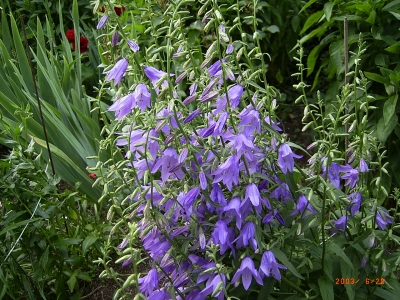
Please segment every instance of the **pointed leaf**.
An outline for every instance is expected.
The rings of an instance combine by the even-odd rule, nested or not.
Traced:
[[[334,300],[333,283],[333,282],[328,279],[324,278],[320,278],[318,279],[318,283],[320,290],[321,296],[323,300]]]

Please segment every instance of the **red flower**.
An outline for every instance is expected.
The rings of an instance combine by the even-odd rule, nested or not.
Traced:
[[[88,47],[88,39],[84,37],[80,37],[80,53],[83,53],[87,51]],[[76,51],[75,50],[75,44],[73,41],[72,46],[72,50]]]
[[[93,179],[96,178],[96,175],[92,173],[90,173],[89,176],[90,177]]]
[[[114,9],[115,13],[119,16],[124,12],[126,8],[123,6],[121,7],[114,7]],[[100,10],[101,13],[104,13],[105,11],[105,9],[103,5]]]
[[[69,42],[72,43],[75,41],[75,36],[74,29],[71,29],[66,32],[66,37]]]
[[[115,13],[119,16],[124,12],[126,8],[123,6],[121,7],[114,7]]]

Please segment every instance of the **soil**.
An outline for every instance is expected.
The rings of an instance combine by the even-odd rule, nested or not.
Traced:
[[[109,300],[113,299],[114,294],[119,288],[118,284],[112,279],[101,279],[97,276],[92,278],[92,282],[88,283],[84,286],[82,295],[80,299],[83,300]],[[132,265],[123,268],[121,263],[117,264],[113,263],[119,258],[114,256],[113,261],[110,265],[119,276],[118,277],[126,278],[134,273]],[[138,272],[142,274],[146,274],[151,268],[147,260],[145,262],[138,265]],[[137,292],[136,288],[133,286],[126,288],[125,293],[127,294],[133,299]],[[99,275],[103,270],[104,269],[99,269]]]
[[[280,119],[281,124],[279,125],[287,136],[289,141],[298,145],[305,149],[312,143],[312,130],[308,129],[303,132],[302,130],[303,126],[302,122],[304,107],[303,105],[297,105],[293,103],[288,107],[278,108],[277,115]],[[298,150],[294,150],[295,154],[302,155],[303,157],[294,161],[301,167],[305,167],[308,163],[309,156],[302,152]]]

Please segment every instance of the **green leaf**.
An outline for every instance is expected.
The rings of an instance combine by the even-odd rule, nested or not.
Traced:
[[[83,255],[84,253],[85,255],[87,251],[90,246],[97,241],[98,237],[93,236],[89,236],[83,241],[82,246]]]
[[[326,255],[324,261],[324,270],[325,274],[332,283],[334,281],[333,276],[333,271],[332,266],[333,262],[332,258],[328,255]]]
[[[273,248],[271,250],[277,259],[286,267],[287,267],[290,272],[297,277],[303,280],[304,280],[304,278],[297,270],[289,260],[285,254],[279,249]]]
[[[77,278],[81,279],[82,280],[86,280],[84,281],[91,282],[92,280],[92,279],[87,273],[83,272],[79,272],[77,276]]]
[[[396,1],[392,1],[388,4],[382,8],[382,11],[388,11],[393,10],[400,9],[400,0],[394,0]]]
[[[43,271],[44,270],[47,269],[47,266],[49,254],[49,247],[48,245],[45,251],[41,257],[39,261],[39,265]]]
[[[324,9],[324,13],[328,22],[329,22],[332,14],[332,10],[334,6],[334,3],[332,2],[327,2],[326,4],[325,2]]]
[[[318,22],[324,13],[324,11],[319,11],[311,15],[310,16],[305,23],[302,30],[301,29],[300,35],[301,35],[308,29],[313,25]]]
[[[324,278],[319,278],[318,281],[318,283],[320,290],[321,295],[323,300],[334,300],[333,283],[333,282],[328,279]]]
[[[300,45],[304,44],[307,41],[316,35],[321,35],[325,32],[327,28],[323,26],[322,26],[315,29],[308,34],[301,38],[299,42]],[[299,46],[297,44],[291,51],[294,49],[295,49]]]
[[[313,48],[313,49],[308,56],[307,61],[307,77],[313,73],[319,54],[321,50],[325,45],[319,45]]]
[[[386,78],[381,75],[374,73],[368,72],[364,72],[364,74],[367,78],[372,80],[383,84],[388,85],[390,84],[390,81]]]
[[[376,135],[379,140],[381,143],[385,143],[387,139],[390,134],[394,129],[396,126],[398,122],[398,118],[396,114],[393,114],[386,126],[385,127],[384,121],[384,117],[382,117],[379,121],[377,125]]]
[[[334,253],[338,256],[347,264],[350,269],[354,270],[354,267],[351,261],[350,260],[341,248],[337,245],[333,243],[329,243],[328,248],[328,250],[332,253]]]
[[[267,28],[266,30],[272,33],[280,32],[280,30],[278,26],[276,25],[272,25],[268,27]]]
[[[374,295],[376,295],[382,299],[389,300],[398,300],[399,294],[397,294],[393,291],[391,292],[380,287],[379,287],[375,289]]]
[[[309,0],[302,8],[298,14],[299,14],[306,9],[311,5],[317,1],[318,0]]]
[[[398,54],[400,54],[400,41],[397,42],[389,47],[385,48],[385,50],[391,53]]]
[[[70,292],[73,292],[75,285],[77,281],[76,276],[78,272],[78,270],[75,270],[71,277],[70,278],[67,282],[68,286],[70,290]]]
[[[23,79],[22,85],[26,87],[27,91],[31,94],[34,94],[34,87],[31,69],[28,61],[27,54],[21,40],[19,31],[14,18],[11,14],[11,25],[13,38],[19,66]]]
[[[354,278],[355,282],[359,276],[358,272],[355,270],[351,270],[343,260],[340,260],[341,276],[343,278]],[[344,286],[346,290],[347,294],[349,300],[353,300],[355,296],[355,292],[354,287],[356,285],[349,284],[345,284]]]
[[[34,222],[35,222],[41,219],[42,218],[35,218],[26,220],[10,225],[9,225],[0,232],[0,236],[4,234],[5,233],[9,232],[16,228],[21,227],[24,225]]]
[[[388,124],[391,118],[395,112],[396,110],[396,106],[398,98],[398,94],[394,94],[396,95],[392,95],[389,99],[385,101],[383,109],[384,124],[385,128]]]

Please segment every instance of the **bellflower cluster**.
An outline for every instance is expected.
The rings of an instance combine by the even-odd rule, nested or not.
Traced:
[[[274,116],[277,102],[263,97],[263,89],[252,91],[247,79],[233,65],[232,53],[235,49],[224,25],[218,24],[218,40],[226,49],[226,57],[208,55],[200,67],[192,63],[170,69],[179,76],[174,80],[168,80],[173,74],[149,65],[149,59],[135,75],[130,92],[115,101],[107,110],[115,112],[116,119],[123,121],[123,132],[118,132],[117,146],[126,147],[126,157],[131,160],[122,164],[134,174],[134,191],[125,198],[133,208],[128,219],[138,218],[139,238],[150,259],[151,271],[138,279],[139,291],[149,299],[186,299],[200,300],[212,297],[220,300],[241,284],[245,290],[263,287],[265,276],[281,281],[286,269],[284,255],[274,233],[285,234],[294,223],[299,226],[297,235],[303,234],[301,228],[307,227],[310,219],[325,207],[318,200],[321,194],[312,194],[312,183],[300,189],[300,181],[295,175],[303,174],[301,168],[295,169],[295,159],[302,158],[287,139],[279,134],[282,130]],[[336,162],[327,165],[327,157],[314,160],[319,163],[316,177],[328,178],[328,196],[333,190],[343,188],[349,193],[339,199],[347,205],[333,220],[328,220],[335,230],[344,231],[360,213],[363,205],[362,190],[358,185],[359,176],[369,171],[367,161],[357,157],[358,166]],[[107,73],[107,81],[114,80],[114,85],[120,84],[128,67],[128,59],[122,58]],[[175,54],[170,53],[174,62],[189,58],[187,45],[173,44]],[[378,210],[375,222],[381,230],[392,223],[388,212]],[[132,57],[140,48],[131,40],[126,43],[133,52],[127,51]],[[123,250],[129,243],[125,237],[116,248]],[[123,266],[131,265],[132,258],[124,258]],[[133,118],[126,118],[134,110]],[[252,105],[246,101],[251,98]]]
[[[198,99],[197,108],[190,112],[175,112],[168,107],[157,111],[157,127],[131,130],[128,135],[123,134],[116,144],[120,146],[128,145],[134,161],[127,166],[134,166],[140,181],[148,170],[156,180],[161,190],[175,183],[189,184],[187,189],[169,197],[145,184],[142,189],[141,197],[135,196],[133,201],[153,198],[152,203],[166,218],[161,227],[153,227],[150,231],[146,228],[150,221],[146,215],[146,202],[139,206],[137,214],[146,218],[141,222],[143,247],[148,251],[150,257],[165,271],[155,268],[139,281],[140,289],[148,298],[157,297],[167,290],[171,281],[165,281],[165,272],[170,274],[174,287],[183,291],[190,286],[192,275],[198,263],[183,260],[181,264],[182,268],[177,268],[169,256],[172,238],[186,238],[193,236],[195,243],[189,250],[190,255],[200,256],[204,262],[199,267],[213,264],[207,253],[206,247],[217,247],[219,255],[236,257],[236,253],[251,249],[258,252],[260,247],[257,231],[262,221],[269,224],[275,218],[282,227],[286,224],[279,212],[271,203],[269,199],[281,202],[280,197],[292,198],[288,188],[278,177],[269,175],[271,168],[263,166],[262,160],[267,150],[277,157],[281,157],[286,169],[292,171],[293,159],[298,157],[286,143],[281,144],[280,152],[258,146],[256,138],[262,137],[265,124],[261,122],[261,112],[250,105],[236,113],[240,121],[235,129],[229,126],[230,109],[238,109],[245,89],[241,84],[232,84],[225,96],[217,85],[222,74],[220,64],[215,64],[205,72],[211,77],[209,83],[204,85],[203,96]],[[262,285],[262,277],[272,274],[276,278],[280,278],[279,268],[285,267],[277,263],[273,253],[264,254],[260,271],[256,270],[253,260],[249,257],[243,259],[240,268],[235,272],[232,283],[239,282],[240,277],[245,289],[250,288],[252,276],[257,284]],[[139,105],[140,101],[150,104],[151,96],[145,83],[139,83],[134,92],[116,101],[108,110],[115,111],[118,119],[125,117],[135,106],[152,109],[150,105]],[[205,283],[198,291],[199,298],[212,294],[219,299],[224,299],[226,282],[226,276],[216,270],[211,273],[201,273],[195,283]],[[159,82],[167,73],[145,65],[144,72],[156,90]],[[297,211],[302,212],[306,208],[315,212],[308,200],[304,203],[305,196],[299,200]],[[185,135],[180,132],[178,121],[183,126],[195,127],[204,122],[206,126],[190,131]],[[269,178],[261,183],[250,181],[248,177],[258,173]],[[187,223],[197,220],[197,231],[193,233]],[[195,95],[199,86],[195,81],[190,87],[190,94]],[[212,225],[202,223],[214,215],[218,218]],[[210,111],[203,111],[208,106],[207,102],[212,102]],[[269,185],[276,183],[277,188],[269,190]],[[166,282],[162,288],[158,288],[158,282]],[[160,87],[167,88],[168,84],[165,80]],[[151,136],[159,140],[146,138],[149,132]],[[148,158],[144,157],[142,153],[149,153]],[[129,259],[124,262],[125,266],[130,263]],[[200,113],[204,114],[205,118],[199,118]],[[191,292],[185,295],[190,300]],[[122,240],[120,249],[126,244]],[[162,232],[170,232],[167,237]],[[214,92],[218,97],[209,95]],[[207,101],[201,101],[208,97]]]

